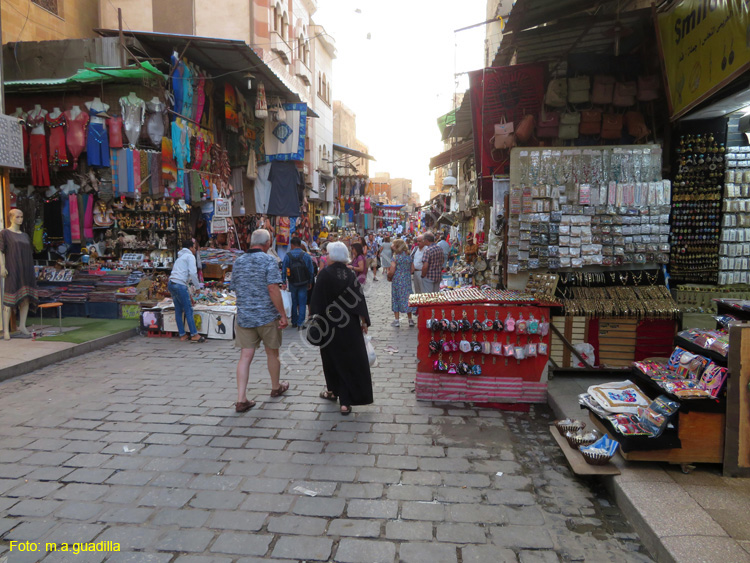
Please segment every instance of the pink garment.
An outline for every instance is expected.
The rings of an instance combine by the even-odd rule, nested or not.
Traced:
[[[87,133],[87,127],[89,123],[89,113],[81,111],[75,119],[72,118],[72,113],[69,109],[65,114],[67,125],[66,139],[67,147],[73,158],[73,168],[77,170],[78,160],[80,155],[86,147]]]
[[[95,196],[91,195],[87,198],[88,200],[84,216],[84,237],[87,239],[93,239],[94,235],[93,230],[93,219],[94,201],[94,197]]]
[[[370,204],[370,198],[369,196],[364,198],[364,209],[365,213],[372,213],[372,208]]]
[[[141,187],[140,185],[141,181],[141,170],[140,161],[141,155],[140,151],[134,150],[133,153],[133,177],[135,180],[135,189],[136,199],[140,199]]]
[[[201,118],[203,114],[205,103],[205,77],[201,74],[197,85],[196,92],[196,114],[194,119],[197,123],[201,123]]]
[[[72,243],[81,243],[80,221],[77,195],[71,194],[69,197],[70,216],[71,236]]]

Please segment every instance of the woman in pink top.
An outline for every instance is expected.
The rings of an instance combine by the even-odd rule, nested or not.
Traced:
[[[351,262],[348,267],[354,271],[357,275],[357,278],[360,284],[364,285],[366,281],[367,273],[365,254],[362,244],[358,243],[354,243],[350,246],[354,255]]]

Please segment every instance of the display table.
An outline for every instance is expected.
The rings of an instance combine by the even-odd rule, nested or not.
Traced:
[[[417,400],[507,403],[546,403],[547,384],[546,373],[550,340],[548,329],[551,305],[535,303],[533,297],[517,292],[498,292],[482,294],[476,288],[436,294],[422,294],[418,296],[423,303],[418,303],[418,363],[415,384]],[[431,325],[443,319],[449,323],[456,322],[458,330],[432,330]],[[451,369],[459,367],[462,361],[469,373],[450,373]],[[523,333],[516,330],[522,317],[526,322],[527,332]],[[530,319],[535,319],[538,325],[534,333],[528,334],[531,327]],[[506,330],[508,317],[514,320],[514,330]],[[440,296],[442,302],[430,303],[430,295]],[[483,330],[487,323],[493,325],[492,330]],[[440,351],[434,352],[435,344],[440,342]],[[467,345],[472,347],[470,352],[462,351]],[[458,349],[450,349],[453,342],[458,345]],[[437,369],[440,361],[445,369]],[[482,330],[476,330],[478,323],[482,325]],[[449,349],[443,349],[447,342]],[[542,328],[546,322],[547,329]]]

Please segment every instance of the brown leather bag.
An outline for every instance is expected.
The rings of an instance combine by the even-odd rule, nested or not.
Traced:
[[[625,122],[628,134],[634,137],[637,142],[645,138],[649,135],[650,131],[646,125],[644,115],[638,111],[630,111],[625,114]]]
[[[581,120],[579,130],[581,135],[599,135],[601,131],[602,111],[594,109],[581,111]]]
[[[604,114],[602,120],[601,139],[614,140],[622,138],[623,122],[623,115],[619,114]]]
[[[535,117],[530,114],[525,114],[518,125],[515,129],[515,135],[517,142],[525,143],[531,139],[533,135],[535,127]]]

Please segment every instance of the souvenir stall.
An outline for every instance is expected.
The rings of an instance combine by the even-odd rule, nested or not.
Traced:
[[[335,211],[340,217],[339,227],[345,229],[351,229],[362,235],[376,228],[374,211],[376,199],[378,195],[376,185],[365,175],[337,175],[335,183],[336,189],[334,205]]]
[[[33,241],[40,286],[46,299],[63,301],[63,315],[122,317],[120,303],[130,292],[117,292],[112,283],[119,279],[124,290],[136,288],[131,272],[143,272],[154,284],[149,300],[166,296],[166,278],[182,241],[194,237],[204,249],[246,249],[251,231],[260,226],[270,228],[279,246],[287,245],[293,232],[311,236],[301,177],[295,161],[303,159],[307,118],[307,105],[266,99],[262,82],[257,82],[254,105],[233,84],[215,79],[199,66],[175,53],[165,73],[148,63],[102,72],[90,65],[62,83],[30,86],[24,82],[7,84],[8,105],[16,107],[16,116],[24,125],[26,169],[12,174],[13,205],[24,211],[23,229]],[[211,273],[213,263],[207,262],[207,277],[224,278]],[[110,294],[90,299],[88,294]]]
[[[550,340],[550,307],[555,304],[537,300],[526,292],[468,288],[446,292],[410,295],[409,304],[418,308],[418,364],[416,376],[416,392],[418,400],[443,401],[467,401],[483,403],[517,403],[522,404],[546,402],[547,368]]]
[[[403,214],[402,210],[405,205],[397,204],[376,204],[374,208],[375,218],[375,227],[378,229],[384,229],[394,233],[397,229],[397,227],[403,223]]]
[[[681,465],[686,473],[691,463],[723,463],[725,475],[747,475],[750,470],[747,441],[750,437],[750,428],[743,413],[747,413],[748,379],[739,347],[748,336],[748,327],[733,324],[734,320],[720,319],[720,327],[714,330],[690,329],[678,333],[674,339],[674,349],[668,358],[634,362],[627,379],[593,386],[579,396],[579,403],[588,415],[588,420],[562,421],[573,429],[581,429],[586,423],[616,440],[625,459],[639,461],[664,461]]]

